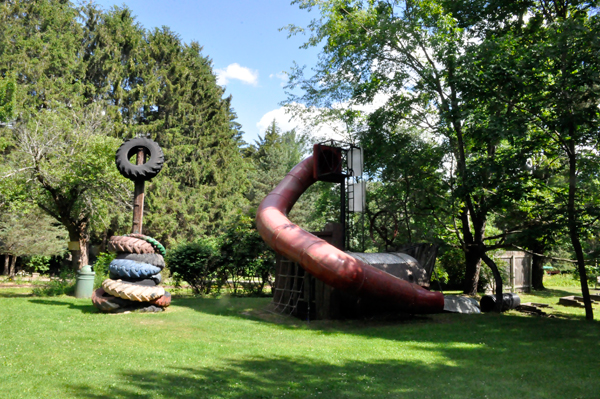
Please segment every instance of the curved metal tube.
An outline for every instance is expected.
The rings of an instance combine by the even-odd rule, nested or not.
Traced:
[[[313,157],[310,156],[293,168],[271,193],[264,198],[257,211],[256,222],[258,231],[267,244],[278,253],[299,264],[310,274],[334,288],[358,295],[381,299],[393,304],[402,310],[413,313],[437,313],[443,311],[444,305],[443,293],[429,291],[419,286],[400,279],[354,258],[326,242],[295,225],[286,217],[299,197],[316,181],[313,175]]]

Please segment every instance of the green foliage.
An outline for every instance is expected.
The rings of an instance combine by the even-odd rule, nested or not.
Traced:
[[[18,211],[13,211],[8,207],[0,217],[0,253],[22,256],[27,255],[34,259],[34,264],[42,266],[38,261],[46,257],[63,255],[66,251],[67,232],[59,223],[36,208],[31,209],[26,208]]]
[[[75,271],[69,268],[68,268],[61,271],[58,278],[52,278],[50,282],[40,287],[35,287],[32,292],[34,296],[48,297],[52,296],[71,295],[75,293]]]
[[[275,265],[275,255],[260,236],[256,228],[254,219],[241,214],[236,221],[232,223],[221,238],[220,251],[220,263],[224,266],[232,285],[232,293],[239,294],[261,295],[267,283],[272,287]]]
[[[14,148],[6,157],[7,167],[13,170],[8,176],[14,186],[22,186],[23,200],[31,204],[36,204],[46,213],[62,224],[69,234],[70,241],[79,241],[84,248],[87,244],[90,230],[97,228],[105,228],[114,216],[124,209],[125,203],[129,201],[129,191],[131,186],[119,173],[114,164],[114,155],[120,143],[118,139],[107,136],[112,129],[111,122],[97,105],[92,105],[81,110],[62,107],[56,102],[52,110],[44,110],[28,117],[17,124],[11,133],[16,144]],[[87,252],[82,251],[83,263],[87,263]]]
[[[220,256],[218,243],[216,239],[212,238],[200,238],[194,242],[181,244],[173,249],[169,250],[165,260],[176,282],[184,281],[190,285],[194,293],[206,295],[211,294],[218,295],[227,280],[227,276],[220,262]]]
[[[439,282],[442,284],[448,284],[450,280],[450,277],[447,271],[437,262],[436,262],[431,278],[431,282]]]
[[[15,93],[16,89],[14,77],[10,76],[11,77],[5,78],[0,77],[0,123],[8,121],[13,118],[15,106]]]
[[[36,255],[32,255],[34,256],[30,256],[26,262],[26,267],[35,272],[42,273],[49,271],[51,256]]]
[[[115,253],[100,253],[97,258],[93,266],[93,271],[95,272],[94,283],[94,289],[100,288],[103,281],[109,278],[109,267],[111,262],[115,259],[116,255]]]
[[[26,163],[29,157],[15,153],[24,143],[8,129],[0,129],[1,165],[6,165],[5,156],[13,163],[12,167],[0,169],[0,205],[22,201],[34,201],[56,214],[54,207],[49,207],[48,187],[56,191],[62,205],[72,204],[70,217],[81,214],[85,220],[65,223],[76,224],[80,231],[76,235],[69,226],[72,241],[78,236],[98,238],[124,229],[129,223],[121,207],[112,205],[109,214],[103,204],[108,196],[129,201],[132,185],[121,179],[117,191],[104,177],[110,180],[117,172],[113,162],[106,163],[107,169],[86,167],[104,159],[105,152],[112,157],[121,139],[148,132],[164,149],[166,164],[159,176],[146,185],[146,232],[168,245],[180,241],[189,241],[204,234],[218,234],[235,216],[237,209],[247,206],[244,194],[248,186],[246,175],[248,167],[241,154],[240,127],[236,122],[230,98],[223,98],[224,89],[217,85],[210,59],[202,54],[202,47],[196,42],[185,44],[176,33],[165,27],[151,31],[144,30],[127,7],[117,7],[104,11],[96,4],[87,2],[76,7],[73,3],[54,0],[19,1],[0,4],[0,76],[14,76],[16,81],[16,111],[18,125],[30,127],[34,122],[46,127],[57,125],[54,129],[47,130],[41,135],[61,137],[56,142],[48,140],[49,144],[63,143],[66,148],[72,142],[62,134],[65,130],[76,132],[81,114],[95,106],[106,119],[107,130],[102,128],[94,142],[85,142],[86,148],[55,159],[59,164],[51,179],[44,178],[43,189],[31,190],[23,184],[28,181],[25,173],[21,173],[22,183],[16,184],[18,176],[9,184],[1,177],[29,166],[14,162],[23,158]],[[96,180],[107,184],[101,192],[97,190]]]
[[[448,278],[447,284],[448,288],[455,289],[462,287],[465,270],[465,263],[464,252],[457,248],[445,246],[441,248],[437,258],[436,267],[437,268],[443,269]]]
[[[188,283],[196,294],[218,294],[225,283],[230,284],[231,292],[236,295],[262,295],[267,284],[271,284],[274,271],[274,253],[264,242],[256,230],[253,218],[240,214],[219,238],[202,238],[192,243],[181,244],[169,251],[166,260],[174,278],[178,282],[184,281]]]
[[[600,275],[600,266],[596,264],[597,265],[586,265],[585,268],[586,276],[588,284],[592,284],[596,285],[597,283],[597,279]],[[580,273],[578,268],[575,268],[572,275],[574,279],[578,282],[580,282]]]

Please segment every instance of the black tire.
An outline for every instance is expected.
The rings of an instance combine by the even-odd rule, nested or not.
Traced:
[[[92,301],[94,306],[104,313],[122,313],[130,311],[149,312],[160,312],[170,305],[171,299],[170,293],[166,298],[161,297],[157,300],[149,302],[137,302],[124,299],[107,294],[102,288],[98,288],[92,295]]]
[[[135,138],[126,140],[117,151],[115,158],[117,168],[122,175],[127,178],[134,181],[149,180],[156,176],[162,169],[164,161],[164,155],[159,145],[151,139],[142,137]],[[141,165],[132,164],[129,160],[138,150],[139,147],[144,148],[145,153],[150,155],[148,162]]]
[[[123,308],[130,307],[134,304],[138,304],[134,302],[107,294],[102,288],[99,288],[93,292],[92,297],[92,301],[93,305],[101,311],[107,313],[111,313]]]
[[[160,273],[144,279],[134,278],[122,277],[115,273],[109,273],[109,278],[113,280],[120,280],[128,282],[139,285],[148,286],[156,286],[161,283],[162,277]]]
[[[149,253],[138,254],[134,253],[120,253],[116,255],[116,259],[122,259],[131,260],[137,262],[150,264],[158,267],[162,269],[165,267],[165,262],[163,256],[159,254]]]

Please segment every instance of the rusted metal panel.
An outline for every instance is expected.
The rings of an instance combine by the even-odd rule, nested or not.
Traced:
[[[421,286],[429,286],[429,279],[425,270],[419,264],[416,259],[406,254],[400,253],[360,253],[346,252],[351,256],[360,260],[376,268],[408,282],[415,283]]]

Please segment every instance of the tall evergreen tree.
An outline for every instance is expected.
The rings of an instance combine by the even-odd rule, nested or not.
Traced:
[[[149,133],[162,146],[165,153],[166,166],[159,176],[147,186],[147,232],[167,242],[217,232],[246,201],[243,195],[246,187],[246,164],[240,152],[241,130],[231,106],[231,98],[223,98],[224,90],[217,85],[210,60],[201,54],[202,47],[197,43],[184,44],[176,33],[165,27],[150,32],[142,28],[126,7],[115,7],[106,11],[91,3],[76,7],[68,1],[52,0],[21,0],[0,4],[0,74],[13,73],[17,83],[17,113],[25,120],[41,109],[50,109],[61,104],[74,108],[95,104],[111,117],[113,130],[104,134],[125,139],[139,133]],[[14,150],[16,144],[7,139],[4,148],[8,151]],[[11,134],[4,131],[1,136],[8,139]]]

